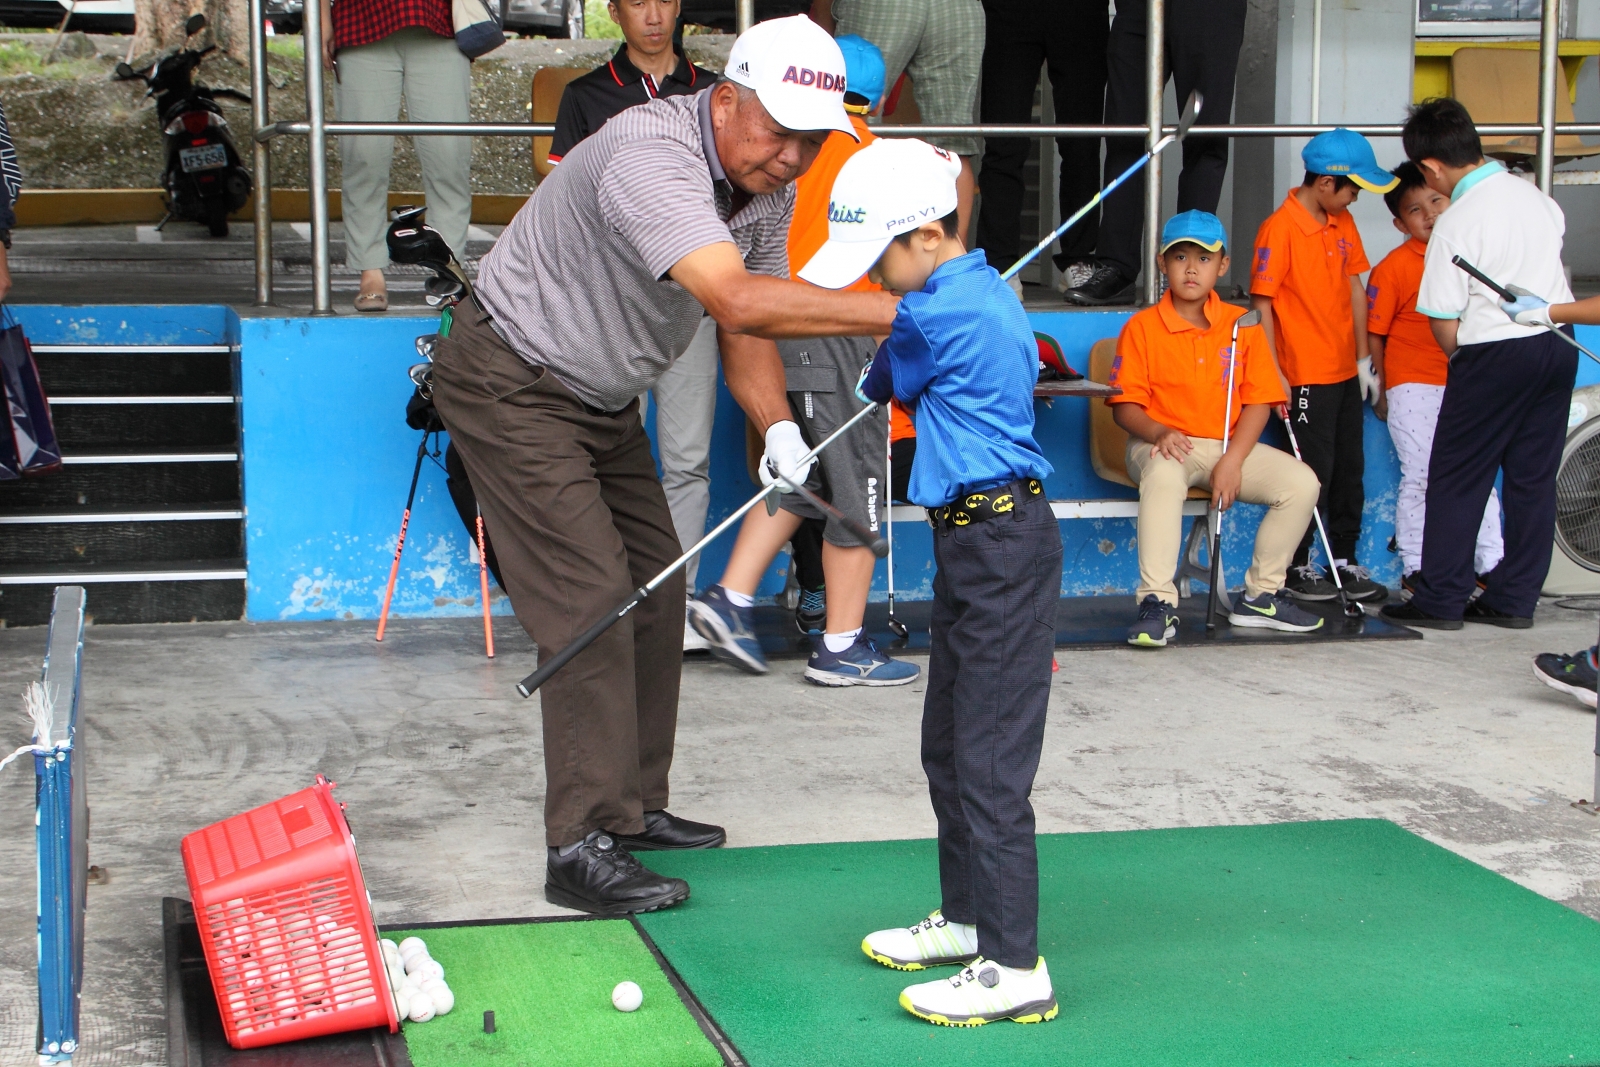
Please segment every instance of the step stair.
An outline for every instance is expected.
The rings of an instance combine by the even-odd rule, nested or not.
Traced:
[[[237,350],[229,345],[72,345],[34,345],[34,352],[62,446],[63,468],[57,472],[0,485],[0,626],[47,624],[53,590],[57,584],[82,584],[88,588],[88,613],[99,623],[187,622],[242,618],[245,598],[244,523],[239,445]]]

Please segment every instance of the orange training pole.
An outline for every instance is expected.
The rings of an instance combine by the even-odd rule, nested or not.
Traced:
[[[395,587],[408,524],[422,465],[426,452],[427,436],[425,432],[419,448],[406,504],[398,537],[396,550],[392,563],[377,630],[376,640],[382,642],[385,630],[387,617]]]
[[[486,560],[484,524],[480,508],[476,518],[477,543],[480,559],[480,581],[483,610],[484,632],[487,658],[495,658],[494,645],[489,598],[488,570]]]

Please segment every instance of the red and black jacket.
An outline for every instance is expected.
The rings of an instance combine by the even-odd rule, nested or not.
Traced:
[[[627,58],[627,47],[625,43],[607,63],[569,83],[563,91],[548,159],[556,164],[578,143],[599,129],[609,118],[626,109],[662,96],[670,97],[695,93],[716,83],[716,74],[689,63],[680,53],[676,69],[660,82],[638,70]]]

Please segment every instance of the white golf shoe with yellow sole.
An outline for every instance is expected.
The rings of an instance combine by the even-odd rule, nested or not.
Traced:
[[[947,922],[937,909],[929,917],[913,927],[882,930],[871,933],[862,941],[862,950],[871,959],[893,969],[908,971],[922,970],[928,967],[967,964],[978,957],[976,926]]]
[[[907,987],[899,997],[900,1006],[917,1017],[941,1026],[972,1027],[1007,1019],[1020,1023],[1035,1023],[1055,1019],[1059,1010],[1046,964],[1041,955],[1032,971],[1022,972],[979,958],[952,977]]]

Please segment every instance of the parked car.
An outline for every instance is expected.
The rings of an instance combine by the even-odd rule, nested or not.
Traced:
[[[134,0],[79,0],[73,12],[69,30],[96,33],[119,33],[130,34],[134,32]],[[58,27],[68,12],[68,5],[54,0],[0,0],[0,25],[22,28]]]
[[[500,0],[501,21],[505,30],[556,38],[582,38],[584,34],[584,0]]]
[[[303,0],[264,0],[264,17],[272,26],[276,34],[297,34],[301,32],[303,21]]]

